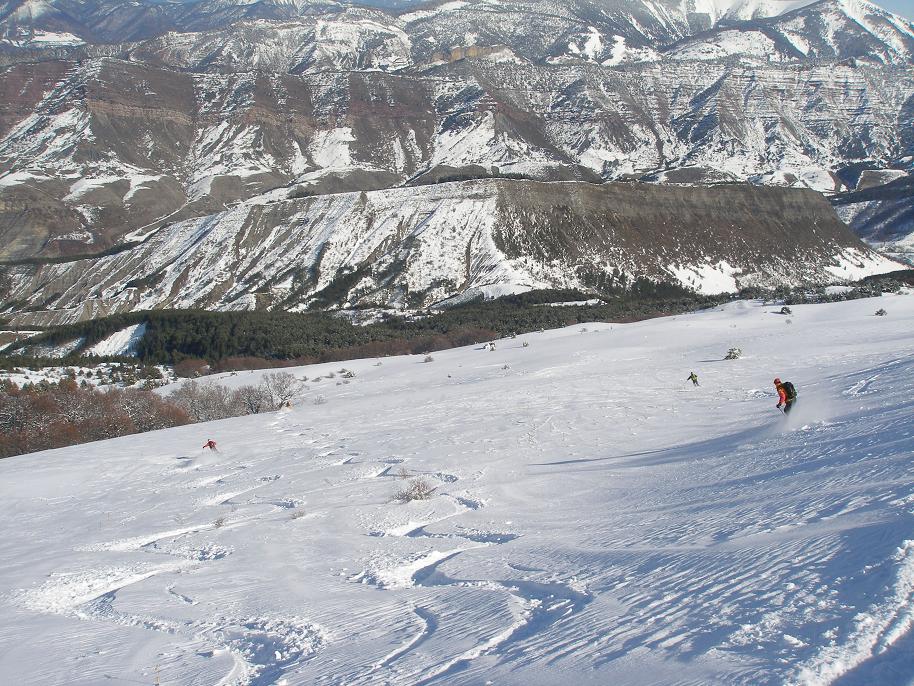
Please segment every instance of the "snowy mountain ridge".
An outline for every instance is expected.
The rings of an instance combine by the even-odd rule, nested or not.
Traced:
[[[911,169],[914,26],[862,0],[824,0],[810,5],[741,3],[625,2],[604,5],[536,0],[501,3],[470,0],[396,7],[265,3],[77,3],[61,0],[30,21],[13,20],[14,5],[6,4],[0,88],[7,104],[0,111],[0,258],[16,261],[142,253],[135,243],[193,226],[219,225],[224,212],[249,201],[254,205],[325,195],[324,207],[346,206],[333,198],[340,193],[387,193],[389,203],[405,188],[483,177],[600,184],[621,180],[663,185],[753,184],[834,192],[852,190],[865,171]],[[105,311],[94,304],[84,309],[67,285],[50,291],[29,272],[16,282],[17,298],[36,309],[40,300],[71,311]],[[704,245],[692,260],[649,259],[651,275],[669,274],[673,262],[702,271],[726,262],[756,274],[761,255],[704,259],[719,249]],[[263,281],[267,297],[250,297],[254,285],[226,284],[227,292],[245,292],[244,307],[275,306],[283,288]],[[840,243],[815,266],[799,255],[802,271],[820,279],[848,245]],[[653,250],[633,245],[635,256],[604,256],[602,270],[625,270]],[[116,277],[119,286],[157,276],[141,270]],[[341,227],[366,220],[358,205],[349,205],[352,216],[339,218]],[[457,290],[466,280],[448,272],[440,281]],[[427,305],[434,287],[424,280],[420,298]],[[772,17],[741,20],[751,7]],[[600,217],[571,218],[576,225],[599,223]],[[752,216],[733,218],[739,226],[753,227]],[[117,31],[117,42],[104,43],[104,31]],[[451,228],[467,236],[480,226]],[[413,284],[412,277],[401,273],[393,281]],[[295,296],[289,306],[303,306],[308,299]],[[116,309],[134,298],[118,295]],[[520,282],[546,283],[527,274]],[[78,25],[57,16],[83,17]],[[815,227],[796,225],[799,234]]]
[[[703,189],[624,184],[539,183],[509,180],[481,180],[404,189],[333,194],[289,200],[279,193],[246,201],[231,210],[201,219],[172,223],[134,247],[103,257],[46,264],[25,264],[10,268],[12,298],[21,304],[11,321],[20,326],[61,324],[125,311],[170,308],[305,310],[312,307],[412,309],[429,307],[450,298],[503,294],[541,288],[592,288],[630,285],[638,278],[678,284],[703,293],[737,292],[741,287],[815,284],[848,281],[901,268],[899,264],[870,251],[839,221],[823,198],[811,191],[724,186]]]

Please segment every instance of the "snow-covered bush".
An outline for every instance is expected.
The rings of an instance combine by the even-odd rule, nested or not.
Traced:
[[[271,410],[276,410],[290,402],[302,392],[302,384],[293,374],[286,372],[267,373],[263,378],[260,385],[269,401],[269,406]]]
[[[885,316],[887,315],[887,311],[885,309],[881,308],[875,312],[875,316]]]
[[[739,347],[734,347],[729,349],[724,359],[728,360],[732,360],[739,359],[742,355],[742,351]]]
[[[426,363],[430,363],[434,361],[434,359],[431,355],[427,355],[424,359],[423,362]]]
[[[271,410],[271,401],[268,393],[262,385],[254,386],[246,385],[238,388],[234,393],[236,401],[243,410],[242,414],[255,414]]]

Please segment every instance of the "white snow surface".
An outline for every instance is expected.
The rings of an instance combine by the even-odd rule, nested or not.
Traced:
[[[882,256],[877,253],[865,253],[852,248],[845,248],[836,258],[836,264],[825,269],[837,278],[852,281],[858,280],[870,275],[888,272],[902,268],[897,261]]]
[[[715,265],[707,264],[696,264],[683,266],[671,265],[668,270],[682,285],[703,294],[715,294],[731,292],[736,292],[738,288],[735,276],[741,273],[739,269],[735,268],[725,261],[721,261]]]
[[[146,323],[140,323],[118,331],[88,348],[84,354],[90,356],[135,356],[137,352],[137,347],[146,332]]]
[[[902,684],[914,676],[914,424],[914,296],[908,294],[794,308],[790,325],[761,302],[738,302],[704,312],[629,324],[593,324],[500,340],[493,353],[474,346],[422,356],[350,361],[290,370],[311,380],[291,409],[0,460],[0,519],[6,524],[0,552],[0,671],[7,683],[316,684]],[[427,502],[395,503],[402,468],[437,487]],[[789,418],[775,409],[775,375],[795,383],[800,399]],[[261,371],[216,378],[229,386],[256,382]],[[735,345],[745,352],[738,361],[720,360]],[[200,451],[208,438],[218,441],[220,453]],[[327,377],[345,365],[355,378]],[[685,381],[694,369],[702,385]]]

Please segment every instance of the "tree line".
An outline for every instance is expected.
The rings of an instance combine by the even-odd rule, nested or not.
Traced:
[[[629,321],[716,305],[722,299],[701,296],[677,287],[640,281],[616,294],[606,296],[599,304],[549,307],[545,305],[574,301],[585,301],[595,296],[575,290],[534,291],[495,299],[480,299],[444,309],[428,310],[411,317],[387,315],[377,322],[361,326],[327,312],[294,313],[269,311],[210,312],[201,310],[158,310],[129,313],[50,329],[11,349],[0,361],[5,368],[43,363],[28,359],[27,347],[36,344],[58,345],[81,338],[83,349],[126,327],[144,322],[147,329],[137,348],[138,359],[145,364],[179,364],[188,359],[220,371],[404,354],[420,354],[490,340],[501,336],[596,321]],[[54,364],[72,364],[81,359],[79,350]]]

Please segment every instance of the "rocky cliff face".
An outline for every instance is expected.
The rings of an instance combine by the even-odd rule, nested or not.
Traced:
[[[877,245],[882,252],[910,265],[914,265],[914,177],[902,170],[895,170],[891,173],[863,174],[857,190],[836,195],[831,200],[839,216],[870,244]],[[867,180],[873,177],[872,182],[868,184]]]
[[[508,176],[553,182],[635,180],[665,185],[743,182],[833,192],[854,190],[861,170],[908,169],[914,156],[914,25],[861,0],[824,0],[818,3],[723,0],[577,2],[458,0],[442,3],[312,3],[275,0],[256,2],[119,3],[112,0],[14,0],[0,7],[0,260],[97,254],[141,241],[170,240],[175,231],[193,231],[289,196],[333,209],[342,225],[361,221],[357,206],[348,200],[364,191],[374,204],[435,196],[434,189],[406,190],[453,179]],[[491,230],[509,247],[520,241],[506,209]],[[285,301],[272,292],[256,302],[294,306],[307,300]],[[290,214],[269,230],[295,233]],[[425,284],[419,301],[446,294]],[[567,204],[577,212],[594,212],[596,204]],[[573,216],[574,225],[592,225],[598,217]],[[414,206],[415,213],[434,213],[435,205]],[[472,187],[449,185],[444,196]],[[754,218],[736,216],[736,225],[750,225]],[[221,295],[205,304],[230,306]],[[457,289],[464,280],[441,277]],[[553,213],[547,202],[534,214]],[[634,239],[623,244],[637,254]]]
[[[275,194],[258,197],[219,214],[169,225],[136,247],[108,256],[56,264],[28,264],[11,268],[14,297],[23,301],[14,322],[20,325],[57,323],[128,310],[165,307],[226,309],[338,307],[422,308],[449,298],[553,287],[595,288],[629,283],[638,277],[677,282],[705,292],[731,291],[743,286],[827,282],[893,267],[867,251],[817,192],[730,184],[704,188],[631,184],[546,183],[508,180],[480,180],[383,191],[346,193],[294,199]]]

